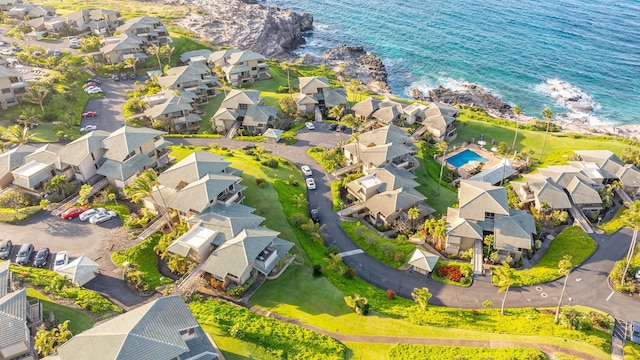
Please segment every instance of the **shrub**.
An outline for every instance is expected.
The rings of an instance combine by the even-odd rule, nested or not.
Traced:
[[[357,294],[353,296],[345,296],[344,300],[347,306],[353,310],[359,315],[367,315],[369,311],[369,304],[368,299]]]
[[[313,275],[314,277],[318,277],[322,275],[322,265],[318,264],[314,264],[316,265],[313,265]]]
[[[307,217],[303,214],[299,213],[295,213],[289,217],[289,222],[296,227],[300,227],[302,225],[307,223],[308,222]]]
[[[386,292],[387,297],[390,299],[394,299],[396,297],[396,293],[395,291],[391,289],[387,289]]]
[[[265,188],[267,185],[267,183],[265,179],[263,178],[256,178],[256,183],[259,188]]]
[[[439,276],[455,282],[459,282],[462,276],[462,273],[460,269],[454,266],[450,265],[444,265],[446,266],[441,266],[437,268],[437,272]]]
[[[352,279],[356,277],[357,275],[357,271],[353,268],[349,268],[345,271],[344,276],[344,277],[348,279]]]
[[[271,158],[261,161],[261,164],[267,166],[271,168],[278,168],[278,162],[277,160],[273,158]]]
[[[327,248],[327,252],[328,254],[332,254],[334,255],[339,253],[340,251],[340,250],[336,245],[332,245]]]

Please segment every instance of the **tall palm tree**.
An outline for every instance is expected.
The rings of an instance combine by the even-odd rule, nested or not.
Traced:
[[[222,83],[222,89],[224,93],[224,94],[226,98],[227,92],[228,83],[226,79],[226,74],[222,68],[221,66],[217,66],[215,67],[214,67],[213,71],[216,75],[218,77],[218,81]]]
[[[5,140],[7,143],[11,144],[20,145],[28,143],[35,134],[29,133],[29,129],[27,125],[22,127],[18,125],[12,125],[2,134],[1,138]]]
[[[134,76],[136,73],[136,65],[139,60],[139,58],[135,57],[127,57],[124,61],[125,67],[130,68],[132,68]]]
[[[640,201],[634,201],[636,202],[626,204],[627,208],[623,215],[621,217],[623,224],[633,230],[633,236],[628,251],[626,258],[626,264],[623,273],[622,272],[621,286],[624,286],[625,280],[626,275],[629,269],[631,260],[633,256],[636,246],[638,234],[640,230]]]
[[[347,87],[349,91],[350,92],[354,94],[354,101],[356,101],[356,95],[359,95],[357,102],[361,101],[362,96],[362,92],[361,91],[363,88],[362,83],[360,80],[356,79],[352,79],[349,83]]]
[[[516,119],[516,128],[513,142],[511,150],[515,150],[515,146],[518,134],[519,127],[519,123],[518,119]],[[516,105],[513,109],[513,111],[516,116],[518,118],[521,113],[521,109],[520,107]]]
[[[159,47],[156,45],[152,44],[147,48],[147,52],[148,54],[156,56],[158,63],[159,70],[162,71],[163,69],[161,59],[160,60],[161,52],[160,47]]]
[[[541,113],[544,118],[546,119],[547,124],[545,134],[541,151],[539,161],[541,164],[543,155],[547,140],[549,130],[552,116],[552,110],[549,108],[544,108]]]
[[[39,105],[43,115],[45,111],[44,108],[44,103],[51,90],[51,84],[45,81],[33,81],[27,88],[21,99],[22,101]]]
[[[555,323],[557,324],[558,322],[560,307],[565,291],[568,278],[569,274],[570,274],[573,267],[572,260],[572,255],[565,255],[562,260],[559,261],[558,266],[558,274],[565,277],[561,294],[556,311],[555,316]]]
[[[346,109],[345,105],[344,104],[340,104],[336,106],[331,108],[328,112],[328,116],[335,119],[338,122],[340,122],[345,113]]]
[[[170,67],[171,62],[171,58],[173,53],[175,50],[175,48],[170,46],[169,44],[164,44],[164,45],[160,47],[160,53],[167,58],[167,65],[169,65]]]
[[[438,186],[436,194],[438,197],[440,193],[440,189],[443,175],[443,171],[445,160],[446,153],[448,146],[447,142],[445,141],[441,141],[435,144],[435,145],[438,150],[442,153],[441,168],[439,178]]]
[[[407,212],[408,219],[412,222],[412,231],[416,232],[415,231],[415,220],[419,219],[421,214],[421,210],[420,209],[416,207],[411,207]]]
[[[320,225],[319,223],[315,223],[311,221],[309,221],[309,223],[304,224],[300,227],[304,230],[309,232],[314,240],[321,244],[324,244],[324,238],[328,236],[328,235],[324,233],[325,228],[326,230],[327,225],[325,224]]]
[[[287,78],[288,92],[291,98],[293,98],[293,94],[291,86],[290,77],[290,71],[293,65],[291,63],[284,61],[280,63],[280,67],[287,72]]]
[[[413,293],[412,291],[411,295],[413,299],[419,306],[423,311],[427,311],[428,303],[432,295],[429,291],[429,289],[425,287],[422,288],[414,288]]]
[[[496,284],[499,288],[498,293],[505,292],[502,302],[501,310],[501,314],[504,315],[504,307],[508,293],[510,288],[515,282],[514,275],[514,271],[505,260],[500,267],[493,268],[496,276]]]
[[[154,169],[148,169],[141,174],[129,184],[125,186],[124,191],[125,195],[130,198],[132,202],[137,203],[142,201],[147,198],[151,200],[155,206],[160,212],[164,211],[164,214],[167,218],[170,227],[173,231],[173,226],[169,212],[159,187],[160,185],[157,174]],[[157,202],[153,194],[157,189],[162,202],[162,206]]]

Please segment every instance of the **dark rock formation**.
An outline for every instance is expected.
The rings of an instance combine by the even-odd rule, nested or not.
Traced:
[[[498,98],[492,95],[482,87],[472,84],[462,84],[463,90],[453,90],[445,88],[441,86],[430,90],[426,95],[416,88],[411,89],[411,94],[414,99],[429,102],[440,102],[451,105],[455,105],[459,104],[463,105],[478,106],[488,110],[505,116],[509,116],[513,114],[511,106],[505,103]]]

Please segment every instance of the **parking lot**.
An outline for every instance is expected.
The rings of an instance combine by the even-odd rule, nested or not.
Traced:
[[[97,129],[112,132],[123,126],[124,117],[122,114],[123,105],[126,100],[126,91],[133,89],[135,86],[135,80],[115,81],[101,77],[95,77],[101,82],[100,87],[103,92],[103,96],[99,97],[90,97],[83,111],[83,112],[92,111],[98,112],[96,117],[86,117],[81,119],[80,128],[84,127],[88,125],[95,125]],[[144,78],[138,76],[138,81],[144,82]]]
[[[1,240],[10,239],[14,243],[10,258],[14,263],[21,244],[30,243],[34,245],[35,251],[28,266],[32,265],[36,250],[47,247],[52,251],[46,268],[52,269],[52,263],[56,253],[60,251],[67,251],[70,256],[70,261],[82,255],[95,259],[104,253],[104,243],[109,237],[110,230],[120,226],[121,222],[117,219],[112,220],[96,225],[81,221],[79,219],[65,220],[59,217],[54,217],[49,212],[43,211],[30,219],[18,225],[0,224],[0,236]]]

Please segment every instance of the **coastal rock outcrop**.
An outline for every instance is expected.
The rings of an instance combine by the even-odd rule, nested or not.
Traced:
[[[461,84],[460,89],[452,90],[441,86],[429,90],[427,94],[415,88],[411,89],[411,94],[414,99],[427,102],[440,102],[451,105],[466,105],[482,107],[491,113],[497,114],[502,117],[511,118],[514,114],[511,106],[491,94],[486,90],[478,85],[470,84]]]
[[[192,10],[182,19],[175,20],[177,25],[192,31],[215,46],[227,46],[242,49],[250,49],[262,54],[267,57],[281,57],[286,56],[292,51],[305,43],[302,33],[312,30],[313,18],[311,14],[305,13],[298,13],[288,10],[264,5],[247,0],[158,0],[167,4],[189,6]]]
[[[359,79],[370,91],[380,94],[390,94],[390,89],[387,82],[387,73],[382,60],[375,55],[366,52],[362,46],[351,46],[343,45],[323,52],[322,58],[307,54],[301,60],[302,63],[312,65],[326,65],[332,67],[338,74],[340,81],[349,81],[349,79]]]

